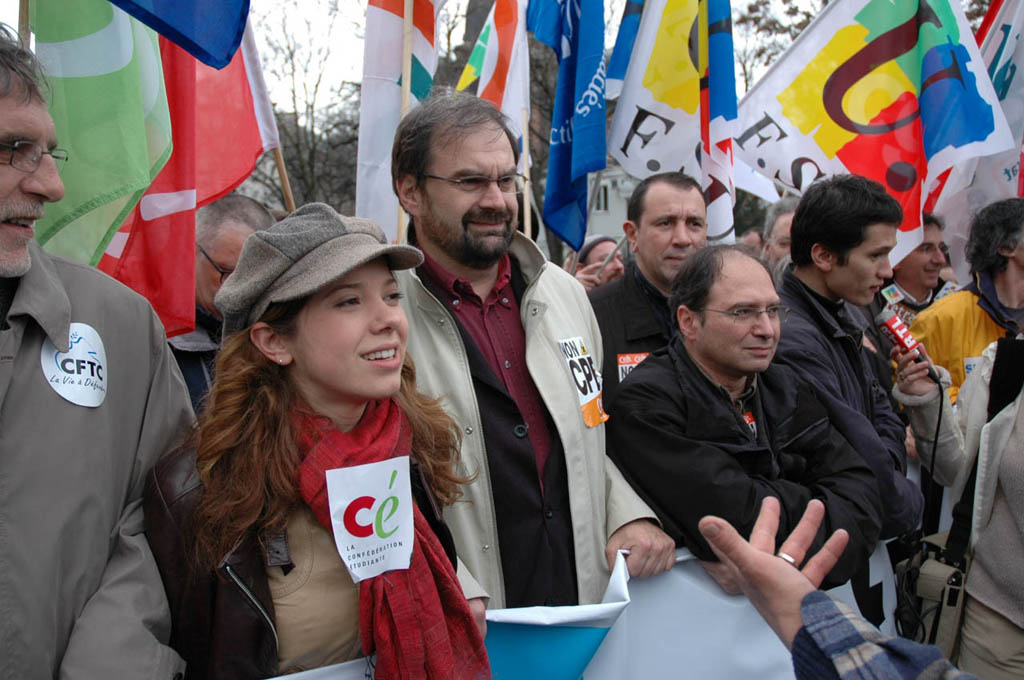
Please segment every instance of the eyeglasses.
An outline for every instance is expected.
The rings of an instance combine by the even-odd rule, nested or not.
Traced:
[[[424,173],[423,177],[441,180],[454,185],[466,193],[477,194],[486,192],[492,183],[496,183],[501,193],[514,194],[522,193],[525,185],[525,177],[518,173],[494,178],[482,175],[475,175],[453,178]]]
[[[31,141],[19,141],[12,144],[0,143],[0,149],[11,153],[6,162],[15,169],[27,173],[33,173],[38,167],[44,155],[50,155],[56,163],[59,172],[62,168],[64,163],[70,158],[66,150],[57,148],[50,150],[46,150],[41,146]]]
[[[202,247],[197,244],[197,248],[200,252],[220,275],[221,281],[222,283],[235,269],[227,269],[220,267]]]
[[[758,309],[753,307],[741,307],[731,310],[719,310],[707,308],[697,311],[706,311],[718,313],[731,316],[735,324],[746,325],[752,325],[757,321],[762,313],[766,315],[771,322],[777,320],[781,322],[785,321],[789,310],[785,307],[781,305],[774,305],[762,309]]]

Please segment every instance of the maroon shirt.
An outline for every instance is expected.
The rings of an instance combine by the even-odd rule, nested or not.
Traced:
[[[427,277],[442,295],[441,301],[461,324],[501,381],[517,406],[527,427],[527,434],[534,451],[540,484],[543,493],[543,471],[551,445],[551,434],[548,430],[542,398],[527,368],[525,354],[526,344],[519,306],[511,285],[511,260],[507,254],[499,261],[497,278],[494,286],[485,300],[480,299],[467,281],[457,278],[424,253],[425,260],[419,271],[421,275]]]

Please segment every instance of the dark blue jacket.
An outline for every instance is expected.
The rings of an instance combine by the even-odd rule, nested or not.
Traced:
[[[817,388],[831,414],[830,420],[859,453],[875,472],[883,505],[882,538],[890,538],[916,527],[922,515],[923,497],[918,487],[906,477],[905,427],[892,409],[887,393],[874,376],[862,340],[866,322],[857,309],[843,301],[837,313],[832,313],[795,275],[791,269],[785,273],[779,295],[790,313],[784,326],[775,360],[793,367]]]

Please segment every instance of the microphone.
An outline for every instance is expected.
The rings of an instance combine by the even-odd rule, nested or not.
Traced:
[[[874,319],[874,323],[888,340],[898,347],[904,352],[908,352],[916,348],[918,344],[901,318],[891,308],[887,307],[878,313]],[[938,375],[933,366],[929,365],[928,370],[929,378],[941,387],[941,383]],[[925,361],[919,352],[914,361],[919,363]]]

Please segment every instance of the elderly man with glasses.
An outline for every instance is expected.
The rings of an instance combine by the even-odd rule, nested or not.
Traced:
[[[521,178],[517,175],[518,143],[500,112],[487,102],[459,92],[441,91],[406,116],[396,132],[391,166],[395,191],[410,218],[410,241],[424,250],[425,262],[418,270],[398,273],[410,322],[409,354],[415,359],[420,390],[441,398],[461,429],[463,471],[475,477],[460,501],[445,510],[464,567],[459,570],[466,596],[479,610],[487,596],[491,608],[600,602],[617,548],[633,550],[627,561],[632,576],[647,576],[668,569],[674,561],[672,541],[654,524],[653,515],[605,456],[605,415],[601,406],[601,338],[583,288],[572,276],[544,258],[536,245],[517,231]]]
[[[879,535],[882,505],[872,470],[834,427],[815,389],[789,368],[772,363],[786,315],[766,266],[736,245],[707,247],[688,258],[674,281],[669,302],[678,330],[665,348],[655,351],[623,380],[610,403],[609,452],[627,478],[654,509],[666,530],[679,546],[689,548],[727,592],[738,592],[730,571],[721,565],[697,528],[701,518],[709,514],[724,518],[746,536],[752,532],[763,498],[774,495],[781,504],[779,537],[791,533],[810,499],[823,500],[826,515],[809,552],[817,551],[832,532],[841,528],[850,533],[850,544],[827,579],[832,586],[850,579],[866,561]],[[798,566],[805,555],[779,555]]]
[[[196,325],[194,332],[170,338],[169,343],[187,384],[193,407],[197,414],[202,410],[205,398],[214,377],[214,362],[221,338],[221,316],[214,304],[214,298],[224,281],[232,272],[248,236],[257,230],[265,230],[274,224],[274,218],[262,204],[246,196],[231,194],[197,211],[195,277]]]
[[[141,501],[146,474],[155,461],[186,432],[193,418],[185,387],[166,343],[163,327],[145,299],[89,266],[45,253],[34,238],[35,222],[43,217],[45,204],[62,200],[65,189],[58,170],[68,154],[57,147],[55,126],[47,110],[43,79],[35,56],[0,23],[0,419],[0,633],[0,678],[181,678],[185,664],[167,644],[171,632],[168,604],[145,534]]]

